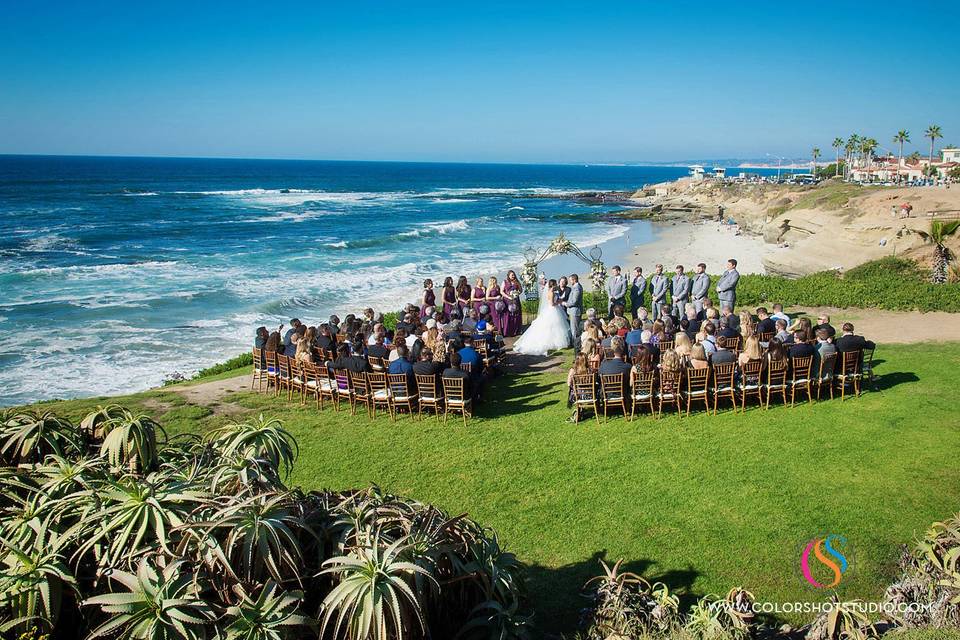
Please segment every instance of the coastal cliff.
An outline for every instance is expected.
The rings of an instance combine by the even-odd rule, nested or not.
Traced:
[[[726,184],[710,181],[695,183],[690,178],[648,187],[633,195],[653,205],[652,212],[663,219],[716,219],[721,205],[726,219],[733,219],[743,232],[762,237],[768,250],[762,258],[766,273],[795,277],[830,269],[846,270],[863,263],[889,255],[901,255],[927,264],[932,258],[932,247],[920,232],[928,230],[932,218],[953,219],[960,215],[960,189],[934,188],[867,187],[830,180],[819,185]],[[902,203],[912,205],[911,218],[899,217]],[[947,247],[960,253],[960,239],[951,237]]]

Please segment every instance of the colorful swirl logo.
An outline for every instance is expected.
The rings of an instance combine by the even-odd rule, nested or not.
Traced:
[[[801,569],[804,579],[813,586],[819,588],[834,588],[839,584],[850,567],[847,557],[849,553],[846,537],[834,534],[829,534],[811,539],[804,546],[801,555]],[[818,568],[815,576],[811,556],[826,569]],[[821,574],[829,576],[830,580],[824,580]]]

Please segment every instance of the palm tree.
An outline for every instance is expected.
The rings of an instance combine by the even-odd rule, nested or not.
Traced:
[[[944,221],[935,220],[931,222],[929,232],[920,232],[924,238],[935,245],[934,254],[934,261],[931,280],[935,283],[942,284],[947,281],[947,266],[950,256],[950,251],[944,244],[947,238],[957,232],[960,227],[960,220]]]
[[[864,157],[864,162],[869,166],[872,162],[873,153],[879,143],[873,138],[861,138],[861,144]]]
[[[851,134],[846,143],[845,147],[847,154],[847,158],[846,167],[848,172],[852,165],[860,146],[860,136],[856,134]]]
[[[811,173],[816,177],[817,170],[816,166],[818,158],[820,157],[821,153],[820,149],[817,147],[812,148],[812,169]]]
[[[931,139],[929,161],[932,166],[933,158],[935,139],[942,138],[941,128],[937,125],[930,125],[925,132],[924,136]]]
[[[831,145],[836,149],[836,165],[835,176],[839,176],[840,168],[840,151],[841,147],[843,147],[845,143],[843,139],[839,137],[836,137]]]
[[[903,163],[903,146],[905,142],[910,142],[909,132],[905,130],[901,130],[893,137],[893,142],[899,144],[897,177],[898,183],[900,180],[900,168]]]

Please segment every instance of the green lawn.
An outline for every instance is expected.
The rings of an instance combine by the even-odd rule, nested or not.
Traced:
[[[574,425],[566,422],[564,376],[552,372],[498,378],[467,429],[458,420],[448,423],[376,420],[299,407],[270,397],[245,392],[234,399],[255,414],[279,417],[297,438],[302,450],[291,481],[307,488],[347,488],[370,483],[471,516],[498,531],[503,542],[530,566],[530,589],[540,626],[550,631],[572,630],[583,602],[578,590],[599,568],[597,560],[625,558],[628,568],[668,583],[688,598],[743,585],[762,600],[821,600],[827,595],[803,584],[797,569],[801,543],[821,532],[844,534],[855,549],[853,569],[837,589],[841,598],[877,599],[893,576],[898,543],[910,542],[933,521],[955,512],[960,504],[960,424],[956,409],[956,372],[960,362],[960,343],[882,347],[878,351],[879,390],[851,400],[733,414],[625,421],[619,417],[599,427],[592,421]],[[150,406],[171,432],[200,431],[223,420],[205,408],[189,405],[168,388],[118,399],[127,404]],[[98,402],[86,400],[45,404],[75,417]],[[157,401],[177,405],[158,412]]]

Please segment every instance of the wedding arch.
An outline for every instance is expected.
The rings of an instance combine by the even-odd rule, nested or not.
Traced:
[[[602,252],[599,246],[595,245],[586,253],[569,240],[561,233],[543,251],[534,247],[528,247],[523,251],[526,262],[520,276],[520,280],[524,289],[524,296],[526,300],[540,299],[537,289],[538,269],[539,264],[551,256],[569,254],[573,255],[590,267],[590,277],[595,293],[601,292],[607,276],[605,265],[601,260]]]

